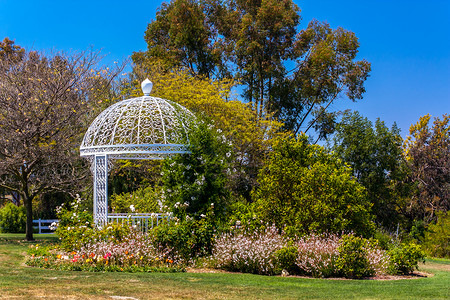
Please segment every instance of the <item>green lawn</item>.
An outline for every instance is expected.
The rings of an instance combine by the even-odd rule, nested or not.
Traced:
[[[139,299],[165,298],[190,299],[332,299],[450,299],[450,260],[430,260],[422,267],[423,271],[435,274],[433,277],[403,280],[380,281],[370,280],[336,280],[283,277],[274,277],[245,274],[213,273],[101,273],[50,270],[27,267],[24,263],[26,250],[30,242],[23,241],[24,235],[14,234],[0,234],[0,299],[115,299],[111,296],[133,297]],[[57,242],[56,237],[51,235],[35,235],[37,244]]]

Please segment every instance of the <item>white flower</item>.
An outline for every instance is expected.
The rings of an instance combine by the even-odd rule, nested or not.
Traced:
[[[230,157],[231,156],[231,152],[227,152],[226,155],[226,157]]]
[[[135,210],[135,209],[134,205],[130,205],[130,209],[133,213]]]
[[[50,230],[55,231],[57,229],[58,225],[56,222],[53,222],[49,227]]]
[[[199,215],[203,218],[205,218],[207,216],[203,214]]]

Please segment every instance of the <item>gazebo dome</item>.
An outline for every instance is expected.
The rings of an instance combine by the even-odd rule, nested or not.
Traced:
[[[80,148],[80,156],[106,155],[110,158],[121,159],[160,159],[175,153],[187,153],[187,147],[189,143],[188,131],[194,117],[192,113],[181,105],[168,100],[149,96],[153,84],[147,79],[141,84],[145,96],[120,101],[107,108],[92,122],[85,135]]]

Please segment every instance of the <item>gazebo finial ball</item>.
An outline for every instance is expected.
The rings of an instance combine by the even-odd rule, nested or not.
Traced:
[[[149,96],[152,89],[153,83],[147,78],[141,83],[141,87],[144,94],[144,96]]]

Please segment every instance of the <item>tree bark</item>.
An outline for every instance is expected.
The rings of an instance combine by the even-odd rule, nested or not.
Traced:
[[[28,241],[32,241],[34,240],[33,233],[33,222],[32,205],[32,201],[33,199],[29,197],[27,197],[23,199],[26,210],[26,217],[27,215],[26,222],[26,240]]]

